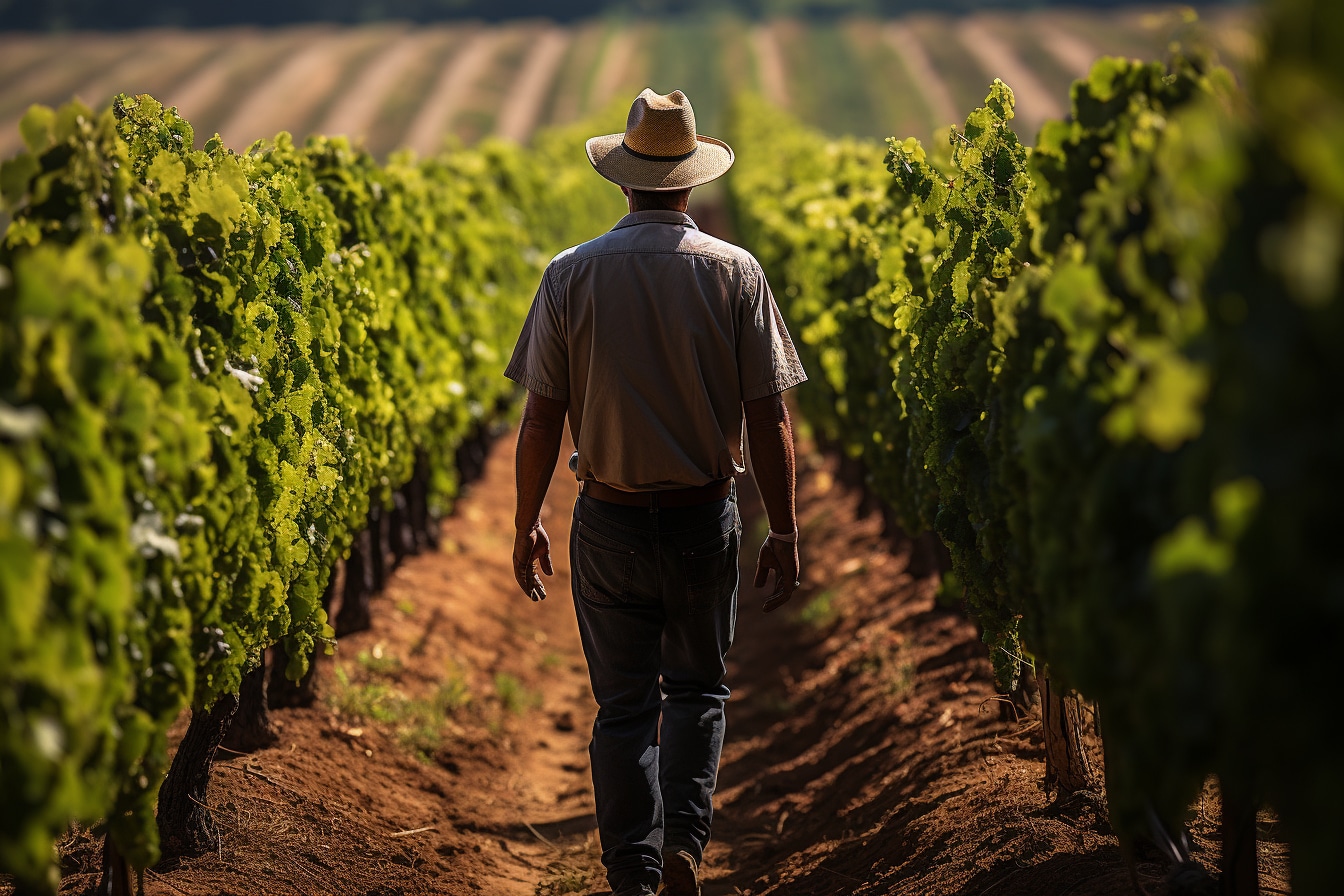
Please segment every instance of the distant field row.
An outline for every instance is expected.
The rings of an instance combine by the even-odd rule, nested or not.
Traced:
[[[1192,34],[1174,11],[1154,10],[1101,13],[1058,10],[958,18],[924,15],[892,20],[854,19],[826,24],[787,20],[761,24],[730,17],[660,21],[596,20],[567,28],[535,20],[490,27],[472,23],[425,27],[391,24],[349,28],[313,26],[278,29],[156,30],[111,34],[77,33],[47,36],[0,34],[0,155],[9,156],[19,148],[18,120],[31,103],[57,104],[76,96],[97,107],[119,92],[149,93],[177,107],[197,127],[198,143],[217,131],[236,150],[277,132],[347,134],[381,155],[402,146],[429,153],[449,135],[469,143],[493,132],[523,141],[536,127],[578,119],[650,85],[661,92],[683,89],[694,101],[702,132],[715,133],[729,97],[742,88],[752,88],[833,134],[928,136],[934,128],[956,121],[982,100],[993,77],[1001,77],[1017,91],[1022,134],[1031,136],[1042,119],[1064,113],[1068,84],[1102,54],[1158,58],[1172,39]],[[1235,68],[1244,65],[1256,52],[1245,12],[1211,8],[1196,31]]]

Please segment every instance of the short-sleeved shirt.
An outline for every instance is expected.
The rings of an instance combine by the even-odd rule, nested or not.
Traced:
[[[643,211],[626,215],[609,233],[555,256],[545,271],[505,375],[541,396],[567,402],[571,432],[578,452],[577,477],[629,491],[659,490],[703,485],[742,472],[742,403],[783,391],[807,379],[759,263],[749,252],[701,232],[689,215],[666,211]]]

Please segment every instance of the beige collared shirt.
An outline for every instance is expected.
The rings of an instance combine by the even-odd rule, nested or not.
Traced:
[[[749,252],[701,232],[690,217],[678,212],[646,211],[625,215],[610,232],[558,255],[547,267],[505,375],[543,397],[567,401],[571,431],[578,451],[577,476],[629,491],[657,490],[701,485],[741,472],[742,402],[781,392],[807,379],[760,265]]]

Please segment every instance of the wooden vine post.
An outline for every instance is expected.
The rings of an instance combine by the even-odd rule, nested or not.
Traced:
[[[1047,791],[1056,791],[1060,796],[1095,789],[1095,774],[1083,745],[1083,713],[1080,703],[1076,697],[1053,687],[1049,678],[1043,672],[1037,671],[1037,682],[1040,694],[1046,761],[1045,783]]]
[[[1260,896],[1257,854],[1256,804],[1242,793],[1231,791],[1220,780],[1221,796],[1221,838],[1222,842],[1221,873],[1221,896]]]
[[[131,868],[116,846],[112,837],[110,833],[104,838],[103,863],[96,892],[100,896],[131,896],[136,893],[131,881]]]

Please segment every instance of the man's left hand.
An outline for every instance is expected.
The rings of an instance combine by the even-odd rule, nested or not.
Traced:
[[[534,601],[544,600],[546,596],[545,588],[537,570],[538,560],[542,571],[549,577],[554,574],[550,553],[550,539],[539,521],[529,529],[516,532],[513,554],[513,562],[515,578],[523,592]]]

